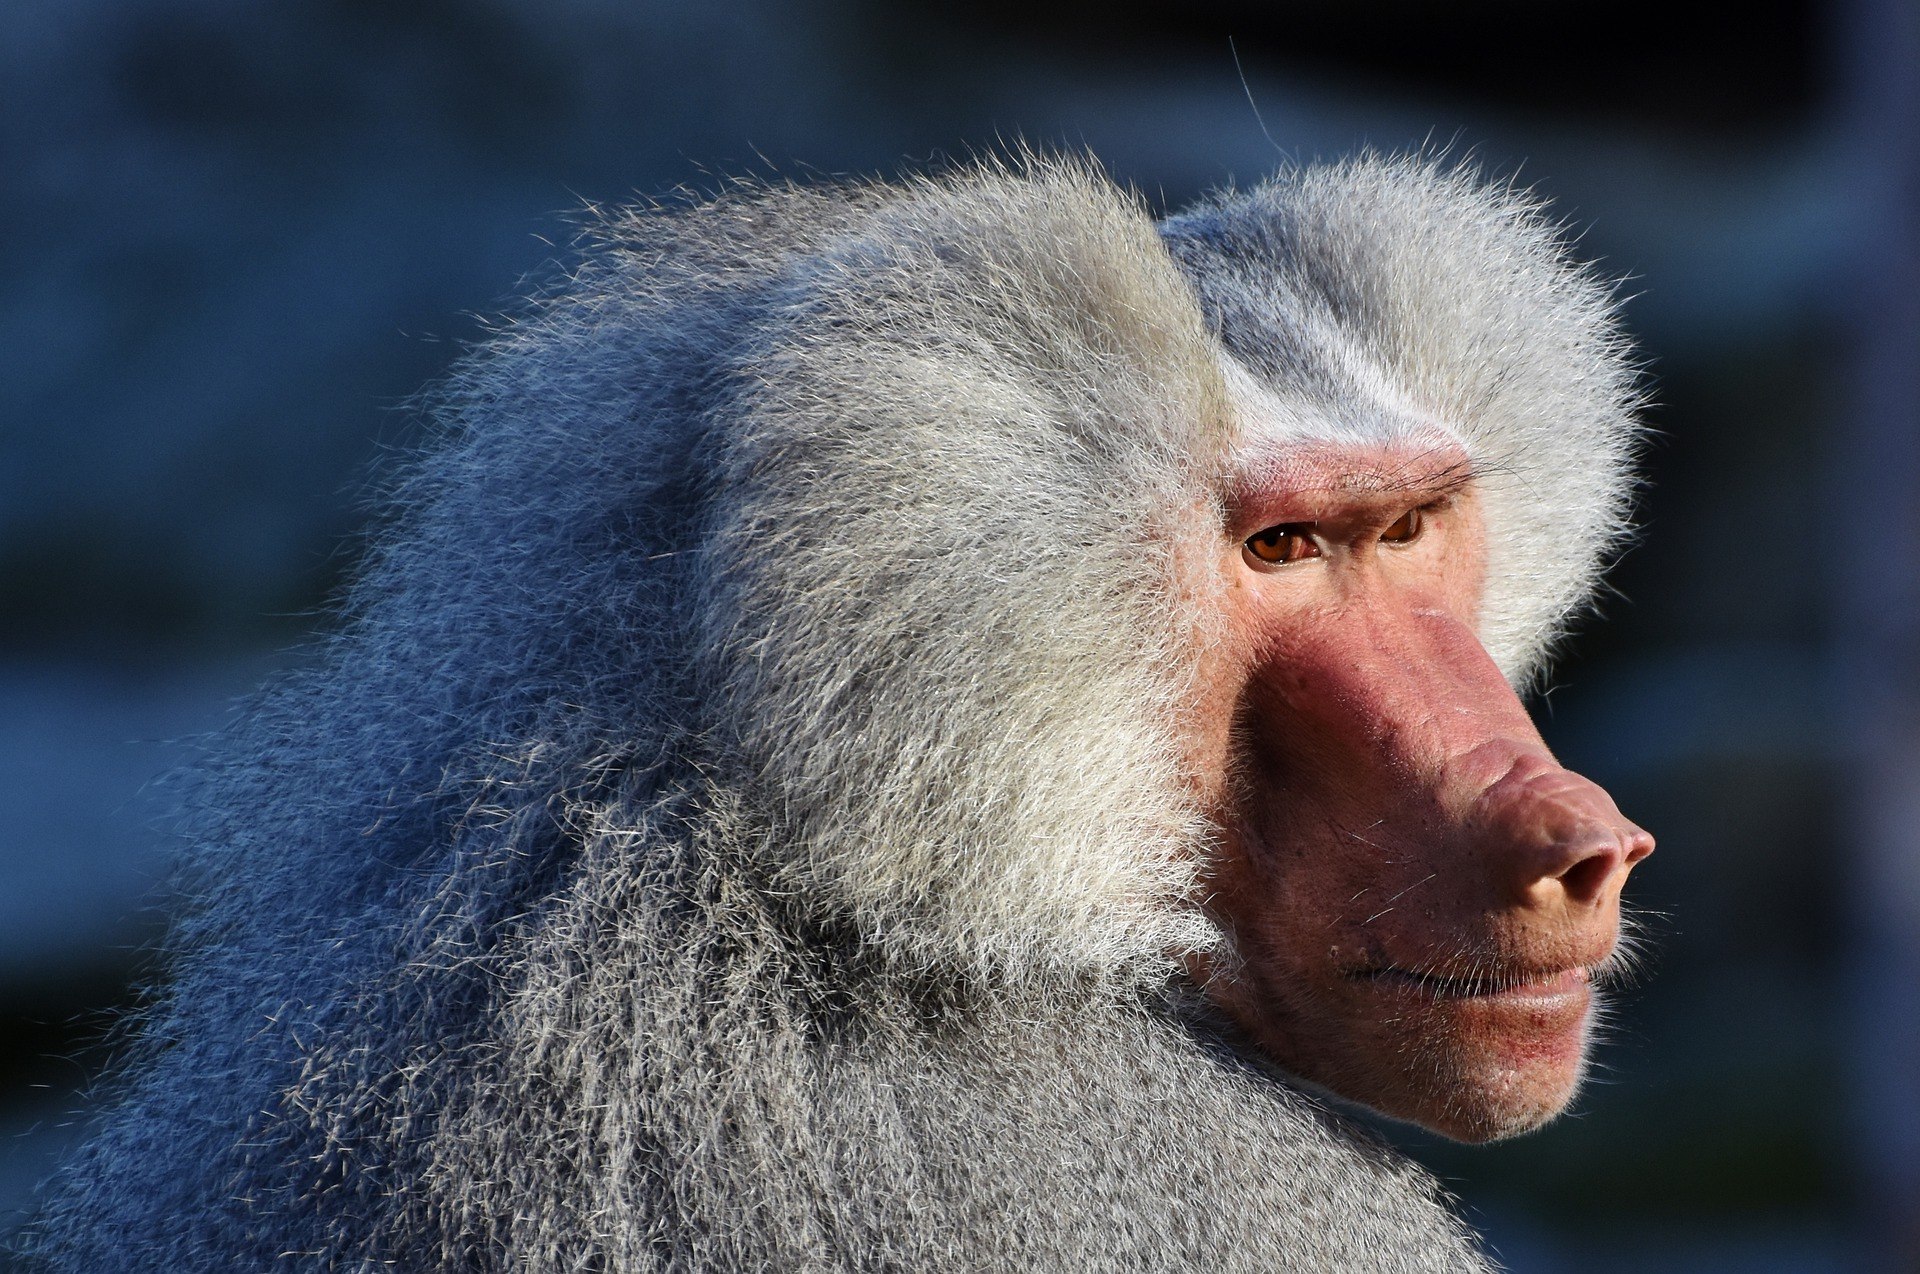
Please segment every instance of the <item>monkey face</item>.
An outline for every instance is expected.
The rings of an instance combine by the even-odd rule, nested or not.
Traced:
[[[1483,531],[1470,464],[1454,443],[1297,445],[1243,466],[1213,566],[1228,638],[1211,647],[1202,673],[1193,771],[1219,828],[1208,906],[1234,941],[1232,953],[1197,970],[1213,999],[1283,1068],[1333,1093],[1462,1141],[1492,1140],[1531,1129],[1565,1108],[1582,1076],[1595,988],[1615,957],[1622,883],[1654,844],[1597,786],[1558,765],[1474,632],[1486,569]]]

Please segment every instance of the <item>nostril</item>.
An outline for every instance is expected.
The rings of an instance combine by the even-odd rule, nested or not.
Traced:
[[[1615,873],[1629,860],[1623,859],[1620,845],[1615,842],[1582,855],[1559,875],[1560,884],[1570,898],[1581,903],[1592,903],[1601,897]]]
[[[1624,878],[1631,868],[1654,850],[1652,835],[1621,819],[1624,826],[1590,829],[1588,841],[1569,855],[1570,865],[1556,875],[1567,896],[1578,903],[1589,904],[1602,898],[1609,886]]]
[[[1517,762],[1510,771],[1480,794],[1473,821],[1509,885],[1527,905],[1542,905],[1557,897],[1584,908],[1600,904],[1617,891],[1630,869],[1654,850],[1653,837],[1622,816],[1606,792],[1593,782],[1545,760],[1530,767]]]

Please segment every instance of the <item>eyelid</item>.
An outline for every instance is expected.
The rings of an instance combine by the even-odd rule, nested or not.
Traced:
[[[1386,524],[1390,526],[1411,515],[1423,520],[1442,515],[1451,510],[1457,501],[1457,493],[1449,491],[1421,504],[1404,508]]]
[[[1229,534],[1236,534],[1241,541],[1278,526],[1294,526],[1310,528],[1318,536],[1318,528],[1326,522],[1339,523],[1345,520],[1346,514],[1342,508],[1304,507],[1276,501],[1273,508],[1262,510],[1251,517],[1244,511],[1229,514],[1223,518],[1223,529]],[[1450,487],[1419,504],[1402,506],[1386,521],[1391,522],[1408,512],[1445,513],[1458,504],[1463,493],[1464,487]]]

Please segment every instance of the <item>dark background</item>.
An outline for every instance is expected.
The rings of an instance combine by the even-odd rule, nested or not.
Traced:
[[[102,1061],[96,1042],[164,917],[168,842],[149,783],[303,638],[354,561],[367,481],[415,431],[401,402],[442,370],[487,314],[564,255],[568,210],[743,173],[885,173],[1016,139],[1090,149],[1162,208],[1292,159],[1440,144],[1546,193],[1622,289],[1659,401],[1638,539],[1537,709],[1550,742],[1662,839],[1632,888],[1653,939],[1650,977],[1620,1002],[1596,1078],[1573,1116],[1519,1143],[1474,1151],[1412,1139],[1516,1271],[1920,1269],[1920,724],[1915,592],[1920,589],[1920,222],[1917,10],[1908,0],[1767,0],[1742,6],[1506,0],[1200,0],[1173,8],[1030,0],[905,5],[874,0],[748,0],[695,7],[599,0],[16,0],[0,9],[0,808],[0,1229],[71,1136],[78,1091]]]

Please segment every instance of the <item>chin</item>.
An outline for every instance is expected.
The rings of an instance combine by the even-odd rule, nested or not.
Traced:
[[[1397,1121],[1409,1123],[1455,1141],[1479,1144],[1512,1138],[1537,1129],[1563,1112],[1575,1098],[1585,1074],[1595,997],[1583,971],[1547,982],[1467,991],[1430,980],[1385,977],[1346,981],[1338,990],[1340,1017],[1350,1028],[1337,1032],[1288,1030],[1285,1023],[1331,1018],[1326,1012],[1265,1014],[1255,1033],[1262,1051],[1277,1065],[1313,1087]]]
[[[1370,1091],[1347,1091],[1340,1094],[1395,1119],[1411,1123],[1453,1140],[1478,1144],[1512,1138],[1537,1129],[1563,1112],[1573,1101],[1585,1075],[1594,1009],[1592,993],[1583,980],[1578,987],[1534,994],[1525,989],[1465,997],[1400,996],[1422,1000],[1382,1019],[1400,1044],[1393,1054],[1399,1064]]]
[[[1436,1079],[1438,1099],[1433,1092],[1414,1099],[1404,1110],[1380,1109],[1382,1113],[1461,1143],[1481,1144],[1510,1139],[1536,1130],[1566,1111],[1577,1092],[1584,1074],[1584,1064],[1552,1073],[1501,1071],[1486,1073],[1454,1072],[1451,1079]]]

